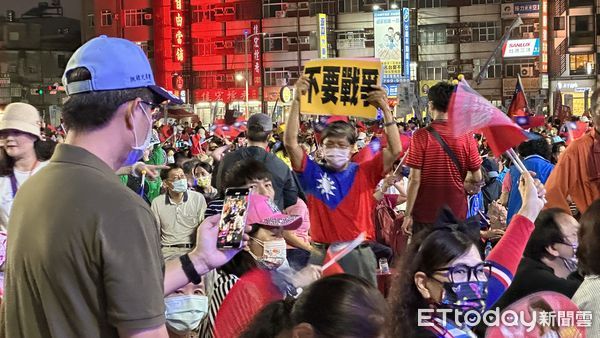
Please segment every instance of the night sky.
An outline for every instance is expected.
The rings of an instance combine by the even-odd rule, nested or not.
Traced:
[[[0,0],[0,15],[5,16],[7,10],[15,10],[17,19],[25,12],[31,8],[36,7],[39,2],[46,2],[51,3],[51,0],[39,1],[41,0]],[[64,15],[67,17],[73,18],[81,20],[82,0],[60,0],[63,7]]]

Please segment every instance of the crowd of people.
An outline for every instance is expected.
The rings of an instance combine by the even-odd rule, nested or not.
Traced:
[[[530,138],[516,147],[526,171],[507,156],[495,157],[482,134],[454,135],[447,118],[454,85],[443,81],[428,89],[430,119],[395,120],[384,90],[374,85],[366,100],[381,112],[381,120],[367,121],[341,116],[318,118],[301,115],[300,99],[310,89],[306,77],[297,80],[288,120],[280,125],[261,112],[250,116],[237,133],[219,133],[211,121],[179,121],[163,119],[161,102],[182,102],[155,84],[149,62],[137,45],[119,38],[97,37],[78,49],[68,63],[63,80],[68,96],[60,129],[45,124],[36,108],[23,102],[6,105],[0,123],[0,260],[3,279],[0,337],[237,337],[250,338],[361,337],[477,337],[495,328],[483,323],[470,323],[464,312],[504,311],[520,300],[546,292],[569,299],[578,310],[591,312],[591,321],[569,335],[558,325],[538,325],[534,337],[600,337],[600,264],[600,159],[596,135],[600,130],[600,91],[595,91],[589,116],[562,121],[549,118],[546,125],[527,131]],[[238,246],[223,248],[217,239],[234,226],[239,228]],[[225,202],[227,189],[249,189],[250,194],[230,205]],[[536,298],[534,309],[558,310]],[[238,129],[240,120],[234,120],[227,129]],[[574,136],[572,124],[585,130]]]

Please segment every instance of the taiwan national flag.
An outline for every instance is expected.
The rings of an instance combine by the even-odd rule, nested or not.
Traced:
[[[511,104],[508,110],[508,116],[512,118],[516,116],[527,116],[528,104],[524,91],[520,75],[518,75],[516,86],[512,99]]]
[[[461,80],[457,86],[451,98],[448,111],[448,122],[452,129],[453,134],[457,136],[463,135],[471,132],[482,133],[487,140],[490,148],[496,157],[499,157],[502,153],[528,139],[524,131],[507,116],[501,111],[469,86],[465,80]]]
[[[338,261],[348,254],[366,240],[366,233],[363,232],[352,241],[351,242],[337,243],[331,244],[327,250],[323,266],[322,276],[327,276],[344,273],[343,268],[339,265]]]

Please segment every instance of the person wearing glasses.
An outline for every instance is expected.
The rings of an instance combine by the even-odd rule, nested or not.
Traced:
[[[375,228],[372,215],[375,205],[374,194],[378,184],[392,168],[402,150],[399,132],[388,103],[385,91],[380,87],[373,86],[367,97],[367,101],[373,106],[383,111],[384,123],[388,146],[376,154],[373,159],[358,164],[351,161],[351,155],[357,141],[356,129],[349,122],[337,121],[330,123],[321,133],[323,156],[324,161],[311,160],[298,142],[300,123],[300,98],[310,90],[307,78],[302,76],[296,83],[295,95],[286,126],[284,141],[292,166],[307,197],[311,226],[310,231],[314,249],[310,261],[314,264],[321,264],[326,252],[331,245],[340,242],[350,242],[362,233],[366,233],[367,242],[375,239]],[[376,286],[376,258],[369,245],[365,242],[339,261],[346,273],[362,277]]]
[[[528,239],[534,228],[534,222],[544,204],[545,189],[539,181],[533,179],[529,173],[523,173],[519,188],[524,201],[522,207],[509,226],[506,233],[484,262],[477,248],[478,228],[466,230],[464,225],[437,225],[416,235],[404,255],[398,269],[399,273],[393,283],[391,293],[392,303],[391,317],[388,323],[388,337],[474,337],[471,327],[465,323],[463,313],[473,310],[480,314],[493,305],[510,284]],[[442,311],[435,310],[445,310],[447,317],[441,315]]]
[[[528,295],[541,291],[553,291],[563,294],[568,297],[572,297],[582,280],[577,271],[578,267],[576,255],[578,244],[577,234],[580,226],[578,222],[569,214],[557,208],[553,208],[542,211],[535,222],[535,228],[525,248],[523,258],[520,263],[513,281],[508,289],[495,305],[501,309],[505,308],[516,301]]]
[[[197,246],[177,259],[164,262],[161,253],[159,227],[150,207],[135,193],[122,184],[115,172],[120,168],[131,166],[141,158],[151,141],[154,110],[157,104],[169,100],[177,105],[184,102],[155,84],[150,63],[142,50],[132,41],[102,35],[89,41],[75,51],[66,66],[62,82],[69,97],[64,104],[62,114],[68,133],[64,144],[58,145],[51,159],[44,169],[32,176],[20,187],[14,201],[8,226],[11,238],[7,242],[5,281],[5,295],[0,313],[0,336],[18,338],[55,337],[118,338],[133,337],[167,337],[164,296],[191,282],[199,285],[202,275],[228,262],[240,250],[216,250],[218,217],[207,219],[198,227]]]

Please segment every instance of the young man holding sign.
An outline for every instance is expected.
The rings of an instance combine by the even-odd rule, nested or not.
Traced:
[[[285,143],[292,165],[307,196],[311,222],[311,237],[317,250],[324,254],[330,245],[351,241],[364,231],[368,240],[373,240],[375,235],[372,213],[374,209],[374,201],[372,197],[378,184],[387,172],[391,170],[394,162],[402,151],[402,147],[397,127],[387,103],[387,97],[384,90],[378,86],[373,86],[366,98],[371,105],[382,110],[389,147],[376,155],[372,160],[359,164],[350,162],[351,151],[357,140],[356,132],[352,126],[345,122],[333,122],[322,133],[322,147],[324,154],[324,161],[320,163],[311,160],[303,151],[298,142],[301,97],[307,95],[310,87],[306,77],[302,77],[296,84],[295,96],[286,126]],[[340,260],[340,264],[346,273],[363,277],[375,285],[376,258],[368,245],[364,243]],[[313,255],[310,262],[315,263],[324,258]]]

